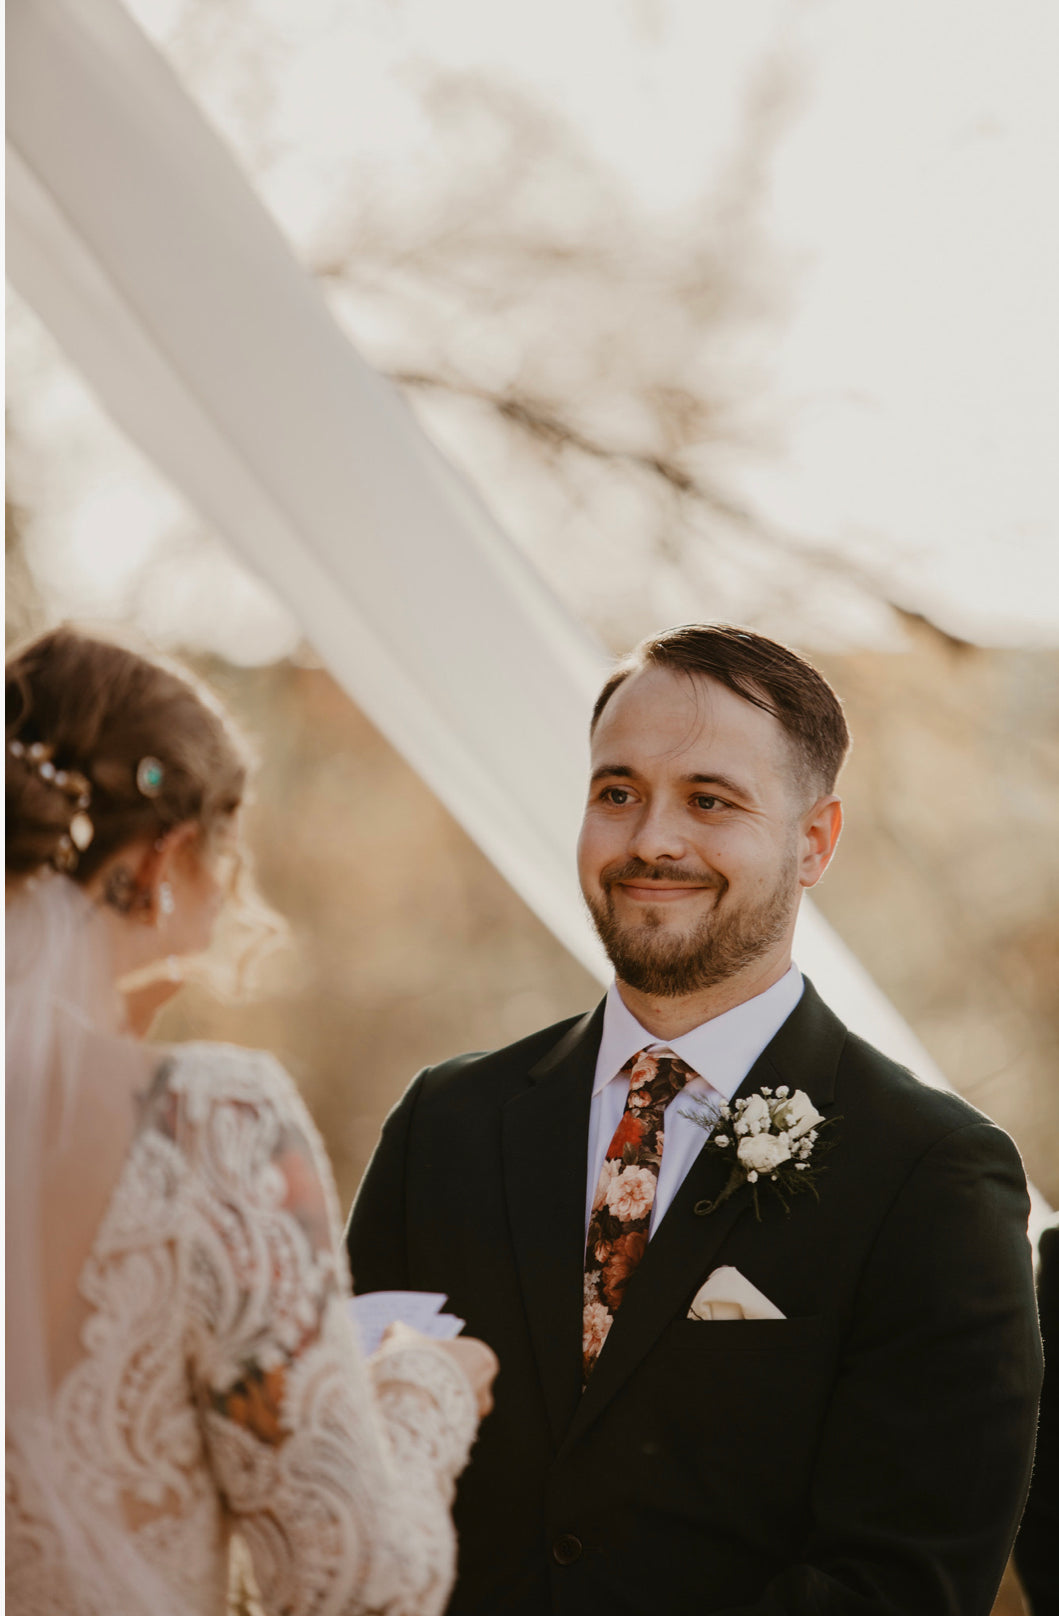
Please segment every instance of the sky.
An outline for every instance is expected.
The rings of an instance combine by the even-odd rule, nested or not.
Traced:
[[[188,88],[230,141],[297,249],[304,251],[331,211],[351,166],[375,192],[412,193],[429,172],[431,128],[419,100],[424,81],[441,68],[517,88],[566,122],[642,213],[646,229],[677,231],[733,158],[741,108],[771,71],[789,88],[763,193],[762,226],[784,279],[784,316],[770,327],[761,373],[784,429],[771,453],[740,462],[740,494],[779,526],[814,532],[830,547],[868,560],[885,554],[898,592],[953,630],[989,644],[1059,644],[1059,482],[1055,470],[1059,401],[1059,218],[1053,198],[1059,107],[1049,71],[1059,44],[1059,14],[1051,0],[740,0],[537,0],[503,4],[464,0],[251,0],[212,8],[210,21],[192,26],[185,0],[130,0],[129,9],[182,72]],[[15,447],[12,470],[32,511],[35,561],[55,590],[84,591],[94,611],[137,610],[163,640],[180,610],[209,641],[194,567],[224,568],[244,629],[240,660],[257,661],[287,650],[298,635],[281,607],[220,556],[176,499],[98,417],[84,391],[24,309],[14,309],[10,365]],[[161,560],[167,588],[140,592],[139,572],[147,559]]]

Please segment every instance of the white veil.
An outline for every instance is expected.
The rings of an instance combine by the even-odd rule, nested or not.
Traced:
[[[51,1562],[61,1555],[70,1568],[78,1615],[121,1612],[179,1616],[175,1597],[140,1556],[124,1524],[74,1487],[57,1449],[53,1419],[55,1391],[66,1368],[82,1353],[80,1333],[87,1314],[77,1283],[136,1130],[135,1095],[145,1087],[158,1055],[121,1035],[122,1011],[112,976],[109,912],[96,905],[71,878],[50,871],[9,886],[6,907],[6,1379],[8,1467],[11,1474],[31,1496],[35,1530]]]
[[[5,1055],[6,1059],[6,1253],[8,1297],[6,1381],[9,1410],[42,1410],[48,1406],[51,1377],[50,1345],[45,1320],[44,1246],[41,1200],[55,1160],[68,1150],[73,1113],[84,1078],[84,1060],[90,1032],[117,1029],[117,1008],[108,969],[107,935],[85,893],[70,878],[49,872],[20,883],[6,903]]]

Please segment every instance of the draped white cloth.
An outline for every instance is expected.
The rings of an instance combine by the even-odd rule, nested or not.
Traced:
[[[114,0],[10,0],[8,33],[9,275],[127,434],[297,615],[307,635],[347,692],[399,749],[554,934],[600,979],[609,974],[576,892],[573,849],[584,789],[587,718],[606,666],[604,653],[562,607],[420,430],[395,390],[359,359],[239,169],[140,30]],[[945,1080],[901,1018],[818,914],[805,905],[797,957],[838,1013],[862,1034],[936,1084]]]

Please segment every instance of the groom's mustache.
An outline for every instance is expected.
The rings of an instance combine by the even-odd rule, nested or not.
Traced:
[[[713,872],[689,870],[679,867],[662,866],[635,859],[631,859],[618,868],[602,872],[600,879],[604,890],[609,891],[615,885],[634,881],[647,883],[653,881],[669,885],[684,884],[721,889],[727,885],[726,881]]]

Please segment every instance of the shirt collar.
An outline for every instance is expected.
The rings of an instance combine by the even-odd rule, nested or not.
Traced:
[[[615,1079],[631,1056],[652,1045],[670,1049],[727,1100],[731,1099],[756,1060],[792,1012],[803,993],[803,977],[793,962],[787,973],[769,989],[673,1040],[661,1041],[645,1030],[622,1000],[615,982],[610,985],[605,1005],[603,1031],[597,1062],[593,1098]]]

